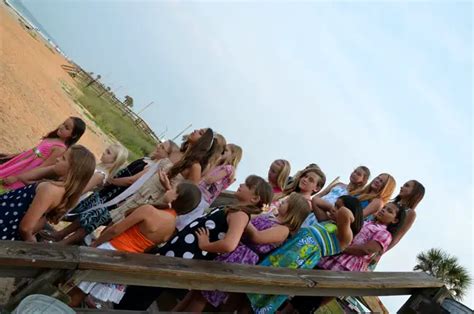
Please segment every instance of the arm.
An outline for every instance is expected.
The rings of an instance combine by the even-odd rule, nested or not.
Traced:
[[[289,234],[289,228],[285,226],[281,225],[277,225],[268,229],[260,231],[255,228],[250,222],[246,229],[246,235],[248,236],[249,240],[256,244],[280,243],[286,240]]]
[[[245,229],[245,228],[249,221],[248,215],[241,211],[237,212],[227,214],[228,228],[227,233],[223,239],[213,242],[209,242],[209,231],[206,229],[201,229],[197,231],[198,240],[200,249],[212,253],[228,253],[233,251],[237,246]]]
[[[199,182],[201,179],[201,165],[198,163],[193,163],[189,169],[189,172],[187,178],[189,180],[196,184],[199,184]]]
[[[381,199],[377,198],[375,199],[373,199],[363,210],[363,216],[364,218],[370,215],[373,215],[383,207],[383,203]]]
[[[312,209],[318,221],[324,221],[329,220],[331,219],[327,213],[329,211],[330,213],[333,209],[333,207],[327,202],[318,197],[314,197],[312,200]]]
[[[362,256],[371,255],[375,253],[382,253],[383,249],[380,243],[374,240],[372,240],[364,244],[359,245],[353,244],[346,248],[343,252],[348,254],[358,256]]]
[[[3,180],[5,184],[12,184],[18,181],[20,181],[24,183],[25,184],[29,184],[45,178],[54,176],[55,174],[54,169],[54,165],[51,166],[41,167],[40,167],[27,171],[16,176],[10,176],[6,178]]]
[[[224,168],[214,175],[207,175],[202,179],[205,183],[209,185],[219,181],[226,177],[228,174],[228,173]]]
[[[341,207],[335,214],[336,221],[337,225],[337,236],[341,249],[343,250],[352,242],[353,236],[352,230],[351,228],[351,224],[354,218],[351,211],[345,207]]]
[[[399,231],[396,233],[387,249],[388,250],[389,250],[395,246],[404,236],[409,230],[412,226],[416,218],[416,213],[415,211],[411,209],[407,214],[405,221]]]
[[[44,215],[53,204],[54,199],[59,197],[57,191],[51,183],[44,182],[38,185],[35,196],[29,208],[21,221],[19,225],[19,232],[23,240],[30,242],[36,242],[35,232],[38,228],[37,224],[44,223],[45,219],[42,219]]]
[[[151,209],[152,211],[154,207],[147,205],[139,207],[135,210],[129,215],[120,221],[113,225],[106,228],[101,234],[98,239],[94,242],[93,246],[96,247],[99,245],[111,240],[124,232],[135,225],[140,223],[145,220]]]
[[[66,150],[65,148],[61,147],[53,147],[50,155],[41,165],[40,167],[44,167],[52,165],[56,164],[55,163],[57,158],[63,155]]]
[[[145,169],[136,174],[132,176],[120,178],[110,178],[106,181],[109,183],[118,186],[129,186],[131,185],[143,175],[148,169],[146,167]]]
[[[97,187],[102,185],[103,184],[104,174],[99,172],[95,172],[87,184],[82,193],[84,193],[83,194],[92,190]]]
[[[328,186],[316,195],[316,197],[320,197],[319,198],[328,194],[331,190],[333,188],[341,183],[338,182],[339,178],[340,177],[336,177]]]

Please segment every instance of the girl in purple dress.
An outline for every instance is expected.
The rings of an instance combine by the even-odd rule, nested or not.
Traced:
[[[298,193],[292,193],[282,204],[278,209],[278,213],[276,217],[271,214],[265,214],[254,217],[246,228],[245,235],[235,250],[229,253],[219,255],[214,260],[219,262],[245,264],[250,265],[256,265],[262,257],[280,245],[292,234],[298,231],[301,225],[311,210],[309,205],[305,197]],[[225,303],[229,298],[229,293],[218,291],[196,291],[192,290],[172,311],[198,312],[202,311],[208,302],[216,308]]]

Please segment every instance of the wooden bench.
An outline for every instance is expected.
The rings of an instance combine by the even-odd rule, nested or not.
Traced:
[[[59,290],[65,293],[81,280],[173,288],[205,290],[219,290],[231,292],[252,292],[264,294],[279,294],[321,296],[360,296],[419,295],[441,302],[445,295],[442,282],[424,273],[414,272],[339,272],[238,265],[208,261],[190,260],[169,257],[101,250],[87,247],[67,246],[56,244],[0,241],[0,277],[37,278],[10,300],[8,307],[12,308],[25,296],[36,292],[38,288],[52,287],[52,283],[70,278]]]

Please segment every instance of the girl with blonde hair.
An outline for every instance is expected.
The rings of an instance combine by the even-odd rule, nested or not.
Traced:
[[[313,223],[313,220],[322,221],[330,219],[328,213],[334,212],[334,205],[338,197],[352,193],[360,193],[367,183],[370,176],[370,170],[364,166],[359,166],[351,173],[348,185],[338,181],[338,178],[321,192],[316,195],[312,200],[312,204],[313,214],[309,215],[305,225],[309,225]]]
[[[84,192],[88,192],[93,190],[104,185],[109,177],[115,176],[118,171],[124,165],[128,158],[128,150],[120,144],[114,143],[109,146],[103,153],[100,159],[100,162],[97,166],[94,174],[91,179],[88,183],[84,191]]]
[[[350,194],[358,198],[360,202],[363,209],[363,216],[365,220],[371,220],[374,214],[382,208],[389,200],[395,189],[396,185],[396,181],[391,175],[386,173],[380,174],[370,182],[370,184],[360,191],[355,191]]]
[[[286,160],[282,159],[276,159],[271,165],[268,172],[268,181],[272,187],[274,195],[274,200],[281,198],[282,193],[285,188],[288,177],[290,173],[291,169],[290,163]]]

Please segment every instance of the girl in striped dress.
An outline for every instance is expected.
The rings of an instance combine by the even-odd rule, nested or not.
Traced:
[[[266,266],[310,269],[314,268],[322,257],[338,254],[351,243],[354,234],[358,233],[362,225],[362,212],[359,201],[355,198],[350,196],[341,196],[336,203],[336,210],[333,214],[335,220],[314,224],[309,227],[303,228],[292,238],[287,241],[279,248],[266,257],[259,265]],[[275,313],[278,309],[289,296],[283,295],[270,295],[248,294],[251,305],[255,313]]]

